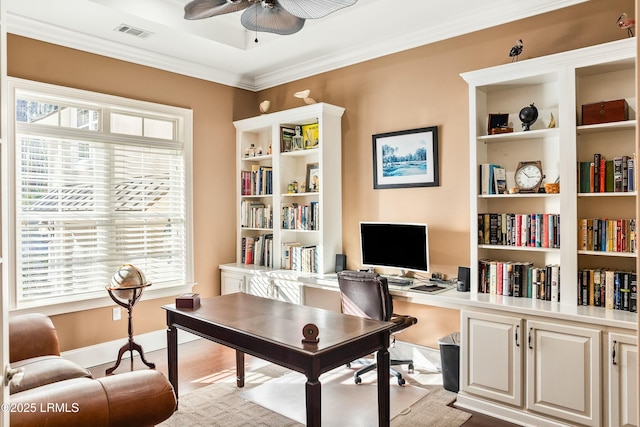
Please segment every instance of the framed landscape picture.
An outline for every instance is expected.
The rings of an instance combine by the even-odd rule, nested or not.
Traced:
[[[373,145],[373,155],[374,189],[416,187],[439,186],[438,153],[438,131],[437,126],[372,135]]]

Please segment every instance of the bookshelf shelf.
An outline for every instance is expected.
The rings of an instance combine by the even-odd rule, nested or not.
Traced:
[[[602,257],[612,257],[631,258],[635,259],[638,255],[636,253],[626,252],[622,252],[600,251],[595,251],[579,250],[578,253],[580,255],[588,255]]]
[[[287,269],[284,254],[290,249],[305,254],[305,263],[298,263],[319,273],[333,272],[335,268],[335,254],[342,251],[341,135],[341,120],[344,108],[324,103],[319,103],[235,121],[238,180],[236,185],[238,213],[237,224],[236,261],[250,268]],[[305,133],[317,143],[316,147],[283,152],[285,146],[283,137],[289,129],[314,127],[317,123],[317,136]],[[242,212],[256,207],[259,212],[263,205],[270,212],[269,219],[274,228],[257,228],[243,227]],[[306,179],[307,167],[311,163],[318,163],[319,192],[288,193],[291,184],[297,183],[298,189]],[[319,230],[311,229],[283,228],[283,220],[293,224],[297,222],[313,229],[313,220],[318,224],[332,224]],[[253,181],[250,174],[261,174],[256,180],[255,187],[268,194],[242,195],[243,191],[248,192],[253,191]],[[266,153],[270,148],[271,154],[245,157],[246,150],[259,149]],[[248,250],[259,250],[263,256],[247,256]],[[263,223],[245,222],[250,225],[262,225]],[[314,262],[310,262],[308,257],[311,251]],[[247,191],[247,181],[251,190]]]
[[[529,143],[530,141],[548,137],[557,137],[560,128],[547,128],[545,129],[539,129],[527,131],[522,131],[492,135],[486,135],[478,136],[477,140],[487,143],[496,142],[514,142],[521,141]]]
[[[615,192],[581,193],[577,193],[577,197],[581,198],[602,197],[623,197],[633,198],[637,197],[637,192],[633,191],[634,192]]]
[[[536,252],[544,252],[557,253],[561,252],[559,248],[545,248],[539,247],[519,246],[497,245],[483,244],[478,246],[479,250],[480,249],[501,250],[508,251]]]
[[[591,125],[581,125],[577,126],[577,131],[578,135],[585,135],[597,133],[620,131],[629,130],[635,130],[637,124],[637,120],[630,120],[615,122]]]
[[[561,195],[558,193],[549,194],[543,193],[517,193],[515,194],[497,194],[485,195],[481,194],[477,196],[480,199],[518,199],[541,198],[555,198]]]

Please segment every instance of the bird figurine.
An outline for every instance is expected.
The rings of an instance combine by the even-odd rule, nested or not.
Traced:
[[[620,16],[617,21],[619,28],[628,30],[627,31],[628,37],[632,37],[634,36],[633,32],[633,28],[635,25],[635,19],[631,18],[628,18],[627,14],[623,12]]]
[[[259,105],[260,112],[264,114],[267,113],[270,107],[270,101],[268,100],[263,100]]]
[[[512,59],[511,63],[518,60],[518,56],[522,53],[523,49],[523,43],[521,39],[519,39],[516,44],[510,50],[509,55]]]
[[[295,93],[294,95],[295,97],[303,99],[306,104],[313,104],[317,102],[313,99],[309,97],[310,93],[309,89],[301,91]]]

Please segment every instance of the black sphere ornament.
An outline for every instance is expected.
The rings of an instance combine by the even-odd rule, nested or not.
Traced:
[[[532,102],[529,107],[524,107],[519,114],[519,118],[522,122],[522,127],[524,128],[524,132],[530,130],[530,126],[535,123],[538,117],[538,111]]]

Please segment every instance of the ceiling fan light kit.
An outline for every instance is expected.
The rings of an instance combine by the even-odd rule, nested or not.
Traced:
[[[306,19],[318,19],[338,10],[355,4],[358,0],[193,0],[184,7],[185,13],[184,18],[188,20],[198,20],[244,10],[241,16],[241,24],[249,30],[259,32],[268,32],[283,35],[293,34],[301,30]]]

